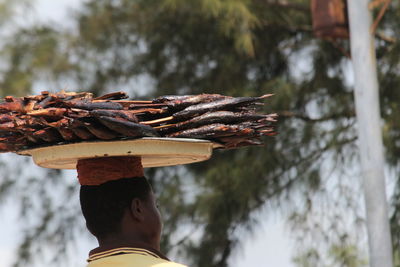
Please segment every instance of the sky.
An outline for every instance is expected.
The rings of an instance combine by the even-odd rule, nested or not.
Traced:
[[[278,215],[271,215],[271,212],[261,211],[256,217],[260,223],[255,229],[255,232],[250,236],[243,233],[243,240],[240,248],[236,250],[230,260],[230,267],[270,266],[279,267],[291,267],[295,266],[291,262],[293,246],[283,219]],[[85,1],[81,0],[36,0],[35,9],[33,16],[33,21],[52,22],[66,26],[71,25],[69,18],[71,17],[70,11],[78,8]],[[8,207],[0,210],[1,225],[0,230],[0,252],[1,266],[7,267],[11,265],[14,253],[18,240],[18,228],[15,226],[18,219],[17,213],[12,209],[12,203],[7,203]],[[85,266],[85,262],[88,251],[96,246],[95,241],[84,238],[81,242],[81,251],[77,256],[72,266]],[[73,177],[73,172],[69,174]],[[32,167],[34,169],[39,167]]]

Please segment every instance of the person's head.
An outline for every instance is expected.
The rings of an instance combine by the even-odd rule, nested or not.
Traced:
[[[146,243],[155,248],[159,249],[160,238],[162,225],[160,216],[151,187],[145,177],[137,177],[133,178],[125,178],[104,183],[100,185],[81,185],[80,198],[82,212],[86,220],[87,229],[98,239],[100,244],[104,240],[122,237],[134,241]]]

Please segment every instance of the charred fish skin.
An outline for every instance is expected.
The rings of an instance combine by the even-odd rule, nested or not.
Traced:
[[[20,119],[16,118],[13,122],[14,122],[15,128],[18,130],[25,130],[29,132],[31,128],[32,129],[36,129],[35,130],[47,127],[48,123],[47,122],[44,118],[38,118],[26,117],[28,118]]]
[[[12,119],[16,118],[12,115],[10,114],[1,114],[0,117],[0,124],[6,122],[10,122],[14,120]]]
[[[23,119],[16,117],[12,119],[12,121],[0,123],[0,131],[7,132],[17,132],[30,131],[33,129],[37,129],[35,130],[42,128],[47,124],[41,121],[44,121],[41,119],[30,118],[30,117]]]
[[[224,149],[232,149],[241,147],[246,146],[258,146],[263,145],[263,143],[258,137],[250,138],[249,138],[245,136],[230,136],[226,137],[222,137],[217,140],[218,143],[222,144]]]
[[[0,111],[13,112],[18,112],[24,114],[25,112],[25,108],[23,102],[24,101],[16,101],[10,102],[7,101],[0,103]]]
[[[251,112],[243,112],[221,111],[216,111],[214,112],[208,112],[189,120],[170,125],[170,127],[160,128],[159,132],[164,132],[169,131],[173,128],[177,129],[182,130],[190,128],[196,128],[208,124],[221,123],[228,124],[232,124],[245,121],[256,121],[269,118],[268,115],[264,115],[258,114]]]
[[[28,140],[23,136],[10,136],[7,138],[0,138],[0,153],[9,152],[15,152],[23,148],[29,144]]]
[[[192,105],[188,107],[183,110],[173,114],[174,118],[178,119],[186,119],[193,116],[197,116],[211,111],[216,111],[224,109],[229,109],[239,107],[246,105],[253,104],[263,98],[261,97],[238,97],[236,98],[227,98],[218,100],[211,102],[205,103],[201,103],[196,105]]]
[[[181,107],[183,108],[192,105],[202,103],[206,103],[218,100],[227,98],[231,98],[231,97],[218,94],[200,94],[198,95],[194,95],[174,96],[172,95],[162,96],[153,100],[153,103],[166,103],[172,107]]]
[[[37,101],[29,99],[30,100],[24,100],[24,112],[27,113],[33,110],[34,110],[35,106],[37,102]]]
[[[78,139],[79,139],[70,128],[71,128],[72,123],[72,119],[64,117],[58,121],[49,123],[47,125],[56,129],[65,141],[74,141]]]
[[[208,139],[212,139],[225,136],[238,135],[251,135],[255,132],[252,128],[243,127],[239,125],[229,125],[217,123],[203,126],[197,128],[180,131],[166,136],[170,137],[193,138]]]
[[[115,102],[97,102],[79,101],[64,101],[64,103],[68,106],[72,108],[76,108],[86,110],[104,109],[117,110],[122,110],[123,108],[124,107],[120,104]]]
[[[202,103],[209,103],[214,101],[226,99],[231,97],[229,97],[217,94],[201,94],[199,95],[191,96],[186,99],[175,101],[173,101],[169,102],[173,108],[185,108],[192,105],[196,105]]]
[[[74,99],[85,100],[89,100],[93,98],[93,94],[89,92],[68,92],[62,91],[55,94],[53,94],[47,93],[50,95],[54,95],[56,99],[57,98],[61,100],[66,101]]]
[[[79,127],[70,128],[71,131],[82,140],[88,140],[95,139],[95,136],[85,128],[81,126]]]
[[[133,103],[135,104],[131,104],[128,106],[129,110],[133,110],[149,108],[168,108],[168,104],[164,103],[148,103],[144,104],[138,103]]]
[[[66,128],[70,127],[73,120],[69,118],[65,117],[57,121],[46,124],[49,126],[57,129],[58,128],[62,128],[62,127]]]
[[[4,142],[0,141],[0,153],[11,152],[18,150],[13,147],[14,146],[9,145],[9,142]]]
[[[197,128],[201,126],[209,124],[222,123],[226,123],[230,122],[232,117],[234,117],[234,112],[228,111],[217,111],[215,112],[208,112],[204,114],[182,122],[174,123],[157,128],[158,132],[168,134],[179,131],[185,130],[191,128]]]
[[[78,138],[72,130],[62,126],[56,129],[58,130],[58,131],[62,137],[65,141],[74,141],[78,139]]]
[[[78,119],[74,119],[70,121],[70,126],[67,128],[73,131],[73,133],[81,139],[84,140],[89,140],[97,138],[85,127],[84,122],[83,122]]]
[[[106,94],[99,97],[93,98],[93,100],[116,100],[127,99],[128,97],[128,96],[125,92],[119,91],[121,92],[115,92]]]
[[[208,112],[204,114],[187,121],[178,123],[177,126],[178,129],[196,128],[203,125],[208,124],[220,123],[225,122],[223,123],[228,123],[232,121],[232,118],[235,118],[235,113],[230,111],[217,111],[215,112]]]
[[[112,131],[96,123],[84,123],[85,126],[87,130],[99,139],[102,140],[111,140],[116,138],[119,136]]]
[[[35,145],[38,145],[44,143],[43,140],[36,137],[31,133],[27,133],[25,132],[24,134],[27,140]]]
[[[35,108],[38,109],[46,108],[49,105],[53,103],[54,103],[55,98],[52,96],[48,96],[46,97],[41,101],[36,104]]]
[[[33,133],[33,137],[41,139],[46,142],[51,143],[53,143],[61,141],[62,139],[58,132],[54,129],[50,127],[49,127],[37,131]]]
[[[82,118],[90,116],[90,111],[82,109],[74,108],[72,108],[68,110],[67,116],[71,118],[76,119]]]
[[[151,102],[156,103],[161,103],[175,101],[181,101],[185,99],[189,99],[187,98],[195,96],[193,95],[165,95],[156,98]]]
[[[149,126],[136,123],[125,120],[109,117],[101,116],[97,118],[102,124],[111,130],[119,133],[125,136],[132,137],[142,137],[146,136],[151,137],[159,137],[158,132],[157,134],[156,130]]]
[[[19,131],[15,128],[15,124],[14,121],[10,121],[12,122],[5,122],[0,124],[0,132],[17,132]]]
[[[68,110],[65,108],[49,108],[45,109],[33,110],[27,113],[27,114],[31,116],[46,117],[55,118],[60,118],[67,114]]]
[[[95,117],[105,116],[108,117],[119,117],[136,123],[138,122],[138,118],[135,116],[134,112],[131,112],[123,110],[92,110],[89,114]]]

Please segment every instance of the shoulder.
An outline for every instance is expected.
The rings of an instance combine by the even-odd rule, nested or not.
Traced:
[[[153,267],[157,266],[158,267],[186,267],[188,266],[169,261],[159,258],[151,257],[146,255],[130,254],[122,254],[120,255],[116,255],[95,260],[91,261],[86,267],[112,267],[110,266],[117,267],[130,267],[134,266]]]
[[[166,262],[162,263],[156,266],[159,267],[188,267],[188,266],[173,262]]]

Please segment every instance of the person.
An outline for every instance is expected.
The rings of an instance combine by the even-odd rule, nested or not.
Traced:
[[[80,194],[81,209],[88,229],[97,239],[99,246],[89,252],[88,267],[126,267],[130,266],[141,267],[186,267],[180,264],[169,261],[160,251],[160,242],[162,227],[162,223],[152,188],[143,174],[143,168],[139,157],[105,157],[103,158],[83,159],[78,161],[77,167],[79,183],[81,183]]]

